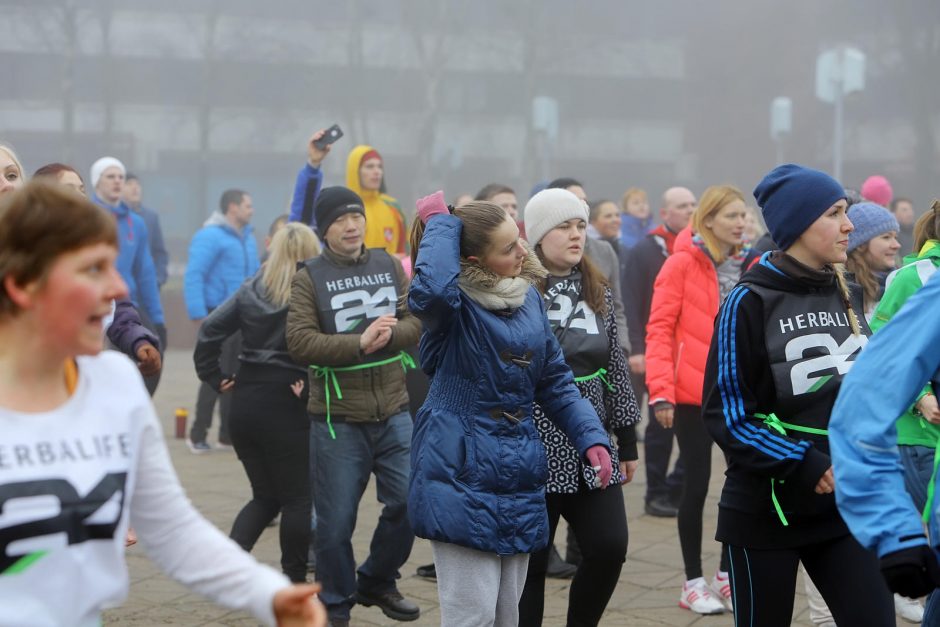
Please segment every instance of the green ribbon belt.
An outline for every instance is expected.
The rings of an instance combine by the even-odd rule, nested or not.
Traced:
[[[755,417],[762,419],[766,426],[782,435],[787,436],[787,429],[794,431],[813,434],[817,435],[828,436],[828,430],[809,427],[783,422],[776,415],[772,413],[768,415],[756,413]],[[778,480],[771,478],[771,497],[778,516],[784,526],[788,526],[789,524],[780,505],[775,493],[775,485]],[[784,480],[779,480],[780,484],[784,483]]]
[[[613,392],[615,388],[608,380],[605,375],[609,372],[604,368],[600,368],[594,373],[587,375],[578,377],[574,377],[574,381],[577,383],[588,381],[599,377],[609,391]]]
[[[398,362],[402,365],[403,371],[416,368],[415,360],[407,353],[401,350],[398,355],[383,360],[350,366],[337,367],[310,365],[309,367],[317,378],[324,377],[324,385],[326,408],[327,424],[332,440],[337,438],[331,422],[331,394],[330,390],[331,384],[338,399],[343,400],[343,395],[335,373],[351,372],[368,369],[387,365]]]

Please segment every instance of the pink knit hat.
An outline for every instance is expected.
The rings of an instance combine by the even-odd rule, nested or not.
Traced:
[[[878,175],[874,175],[867,178],[862,185],[860,192],[863,198],[887,208],[893,197],[893,190],[891,184],[884,176]]]

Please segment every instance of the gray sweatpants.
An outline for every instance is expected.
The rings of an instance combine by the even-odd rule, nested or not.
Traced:
[[[528,569],[529,554],[502,556],[432,540],[431,544],[436,571],[441,613],[441,627],[517,627],[519,618],[518,604],[522,594]]]

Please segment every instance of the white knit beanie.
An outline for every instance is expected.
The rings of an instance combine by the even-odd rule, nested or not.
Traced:
[[[581,219],[588,223],[589,215],[587,205],[571,192],[565,189],[555,188],[540,191],[531,198],[525,206],[524,215],[524,220],[526,239],[534,248],[548,232],[559,225],[573,219]]]
[[[113,157],[106,156],[99,159],[91,166],[90,175],[91,187],[94,189],[97,185],[103,172],[110,167],[117,167],[121,170],[122,174],[126,174],[126,169],[122,162]]]

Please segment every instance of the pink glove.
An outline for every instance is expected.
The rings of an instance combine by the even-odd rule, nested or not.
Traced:
[[[438,191],[430,195],[419,199],[416,203],[416,211],[422,222],[426,224],[431,216],[439,214],[448,214],[449,211],[442,191]]]
[[[594,468],[597,473],[600,483],[599,487],[603,489],[607,487],[612,477],[612,464],[610,454],[606,447],[599,445],[594,445],[587,450],[585,455],[587,460]]]

